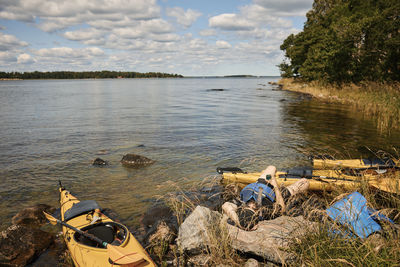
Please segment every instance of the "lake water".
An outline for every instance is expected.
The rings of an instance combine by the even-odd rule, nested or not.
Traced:
[[[240,166],[249,171],[260,170],[270,164],[282,168],[309,164],[305,155],[310,152],[357,156],[367,155],[367,147],[374,151],[380,149],[389,150],[400,147],[400,132],[377,132],[375,121],[345,106],[322,103],[295,93],[274,90],[268,82],[277,81],[278,77],[266,78],[217,78],[81,80],[17,81],[0,81],[0,210],[1,230],[9,225],[11,217],[22,208],[39,202],[58,206],[58,179],[80,199],[96,199],[101,206],[114,209],[127,225],[135,225],[141,213],[158,197],[176,189],[170,182],[186,188],[214,174],[217,166]],[[128,153],[135,153],[154,159],[157,163],[141,169],[126,169],[120,163],[122,156]],[[90,164],[98,156],[111,163],[108,167],[94,167]]]

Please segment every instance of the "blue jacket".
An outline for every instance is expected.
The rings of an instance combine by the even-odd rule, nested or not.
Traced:
[[[242,201],[246,203],[247,202],[252,199],[256,201],[257,201],[259,189],[262,188],[262,199],[266,197],[273,202],[275,201],[275,193],[273,189],[264,183],[263,183],[258,182],[247,185],[245,188],[244,187],[240,193],[240,197]]]

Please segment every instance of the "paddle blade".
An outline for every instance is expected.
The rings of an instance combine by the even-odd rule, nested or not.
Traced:
[[[46,218],[51,224],[56,225],[57,223],[57,219],[52,216],[49,214],[43,211],[44,214]]]
[[[114,264],[122,265],[135,266],[136,266],[146,261],[146,259],[141,255],[136,252],[134,252],[125,248],[115,246],[108,244],[107,249],[109,257]]]

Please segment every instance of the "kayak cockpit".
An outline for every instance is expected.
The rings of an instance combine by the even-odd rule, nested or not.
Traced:
[[[81,230],[91,235],[95,236],[103,241],[113,245],[118,246],[124,243],[129,235],[128,229],[124,225],[114,222],[102,222],[97,224],[89,225],[81,229]],[[86,245],[91,247],[95,247],[102,248],[102,246],[96,242],[82,235],[75,231],[74,236],[75,241],[81,244]]]

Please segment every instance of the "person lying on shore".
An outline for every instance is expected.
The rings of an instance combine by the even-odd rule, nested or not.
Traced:
[[[222,210],[229,218],[228,222],[246,230],[251,230],[259,221],[273,219],[278,214],[284,213],[286,208],[285,202],[292,196],[307,191],[309,187],[309,181],[306,179],[301,179],[290,186],[279,188],[275,178],[276,170],[276,166],[268,166],[261,174],[257,182],[247,185],[240,193],[240,206],[230,202],[225,202],[222,206]]]

